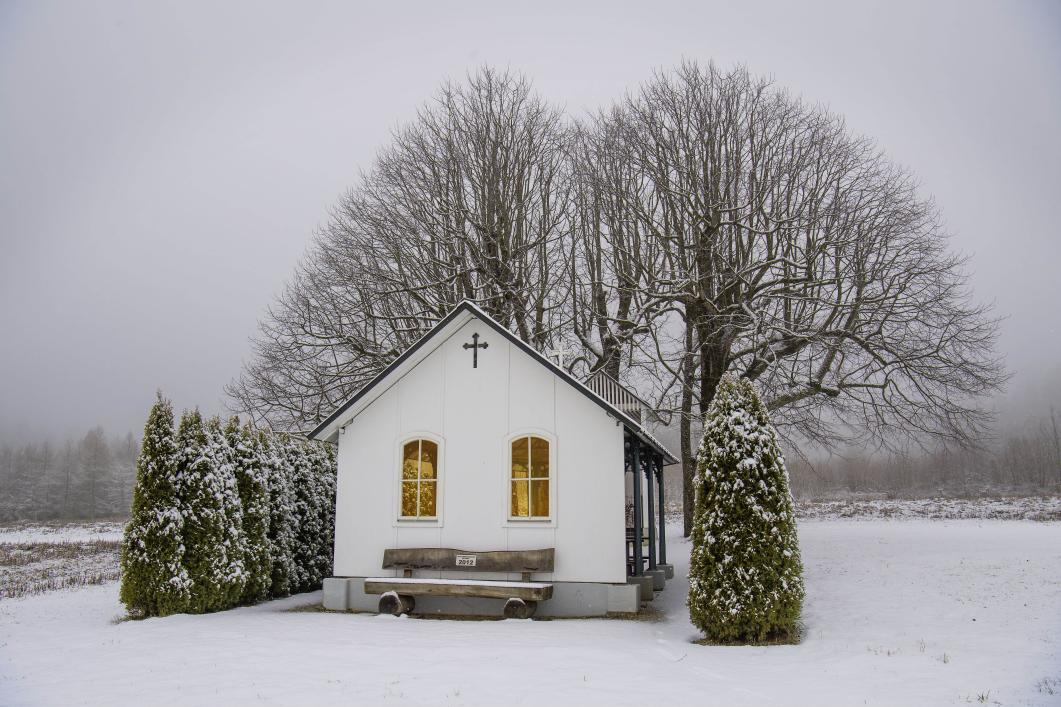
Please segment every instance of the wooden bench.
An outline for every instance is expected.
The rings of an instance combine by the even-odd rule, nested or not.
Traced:
[[[534,613],[538,602],[552,598],[553,584],[531,581],[532,573],[553,572],[555,552],[554,548],[519,551],[495,551],[481,552],[441,548],[385,549],[382,569],[401,569],[404,576],[365,578],[363,591],[367,594],[381,594],[378,611],[398,616],[415,608],[415,596],[451,596],[507,599],[503,613],[506,618],[530,618]],[[411,576],[415,570],[435,570],[480,572],[521,573],[521,581],[419,578]]]

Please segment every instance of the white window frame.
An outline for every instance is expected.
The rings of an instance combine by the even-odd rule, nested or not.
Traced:
[[[392,466],[395,476],[393,506],[395,510],[395,525],[410,525],[419,527],[428,526],[441,526],[443,515],[445,452],[445,446],[443,438],[431,432],[419,431],[402,436],[396,443],[394,459]],[[434,442],[437,446],[436,491],[436,512],[434,516],[402,516],[402,474],[404,462],[404,448],[409,442],[423,440]],[[417,507],[419,509],[419,497]]]
[[[558,468],[557,461],[557,439],[552,433],[536,428],[527,428],[510,434],[505,441],[504,493],[503,494],[505,527],[524,527],[528,525],[535,526],[555,527],[557,515]],[[549,515],[527,517],[511,515],[512,465],[512,445],[516,440],[528,437],[539,437],[549,443]]]

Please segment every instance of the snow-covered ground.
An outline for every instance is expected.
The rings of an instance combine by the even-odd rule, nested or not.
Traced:
[[[120,577],[119,555],[123,523],[111,521],[90,522],[12,523],[0,525],[0,600],[13,597],[93,584],[112,582]]]
[[[114,581],[120,578],[120,544],[116,541],[80,541],[13,543],[0,542],[0,600],[7,598]]]
[[[806,636],[798,646],[742,647],[700,646],[684,607],[689,545],[672,534],[668,545],[679,575],[654,602],[658,615],[642,620],[444,621],[291,610],[320,602],[318,593],[212,615],[115,622],[122,614],[115,584],[0,601],[0,704],[312,704],[651,705],[824,705],[1061,704],[1061,524],[995,521],[825,521],[800,522],[807,583]]]

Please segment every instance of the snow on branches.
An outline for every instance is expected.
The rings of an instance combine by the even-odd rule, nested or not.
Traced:
[[[183,524],[177,485],[177,467],[178,449],[174,427],[172,404],[159,393],[145,426],[129,523],[126,527],[121,556],[122,579],[120,598],[133,616],[166,615],[183,611],[189,602],[191,582],[184,565]]]
[[[331,567],[334,516],[335,458],[331,450],[292,436],[257,430],[232,418],[224,428],[217,417],[204,421],[197,410],[184,413],[175,432],[172,406],[160,394],[149,416],[138,466],[132,513],[123,541],[121,599],[133,617],[215,611],[317,588]]]
[[[705,431],[698,454],[694,483],[696,495],[690,575],[689,605],[692,622],[711,639],[721,641],[760,641],[794,636],[804,597],[801,562],[788,477],[776,432],[752,382],[726,375],[721,381],[705,420]]]

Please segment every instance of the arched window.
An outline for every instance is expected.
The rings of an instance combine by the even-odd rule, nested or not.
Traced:
[[[514,439],[511,443],[510,474],[510,517],[515,518],[548,518],[550,514],[550,456],[549,441],[540,437],[529,435]]]
[[[401,518],[436,518],[438,473],[438,444],[426,439],[417,439],[404,443],[401,476]]]

